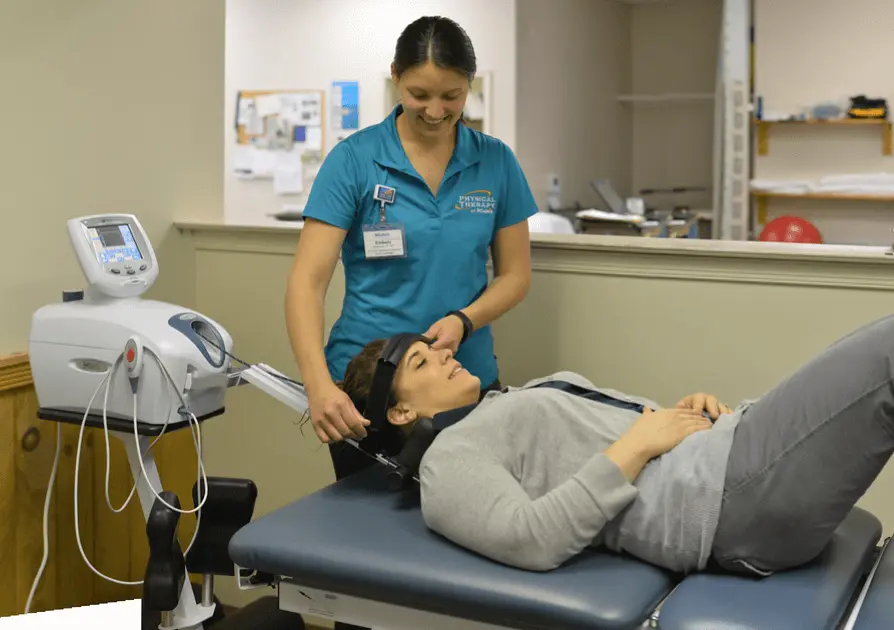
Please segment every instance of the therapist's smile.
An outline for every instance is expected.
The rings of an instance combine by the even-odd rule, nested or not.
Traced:
[[[438,119],[432,120],[423,116],[422,119],[424,122],[430,125],[435,126],[447,120],[446,116]]]

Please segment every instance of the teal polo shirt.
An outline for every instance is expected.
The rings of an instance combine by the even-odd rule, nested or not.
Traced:
[[[476,300],[487,288],[489,251],[498,230],[525,220],[537,211],[536,202],[516,157],[503,142],[459,123],[456,147],[435,197],[412,166],[401,145],[395,123],[402,109],[399,104],[383,122],[362,129],[336,144],[324,160],[312,186],[303,215],[347,230],[341,253],[345,276],[345,293],[342,311],[330,332],[324,354],[333,380],[342,380],[348,363],[368,342],[403,332],[422,333],[450,311],[464,308]],[[380,223],[380,204],[373,196],[377,183],[395,189],[394,203],[386,204],[387,223],[402,223],[406,234],[406,258],[366,259],[362,228]],[[460,347],[456,358],[487,387],[499,377],[491,327],[476,330]]]

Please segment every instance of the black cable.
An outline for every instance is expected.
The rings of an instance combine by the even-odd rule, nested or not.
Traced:
[[[208,343],[222,353],[237,362],[249,368],[253,367],[253,365],[242,360],[218,345],[213,341],[209,339],[200,332],[196,331],[199,336]],[[268,372],[265,369],[265,373],[280,380],[300,387],[304,387],[304,384],[298,381],[285,376]]]

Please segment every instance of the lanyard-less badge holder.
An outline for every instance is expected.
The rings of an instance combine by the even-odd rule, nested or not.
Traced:
[[[363,226],[363,236],[365,255],[367,259],[380,259],[407,258],[406,232],[403,224],[397,222],[388,224],[385,209],[387,203],[394,203],[396,192],[394,188],[381,185],[376,185],[374,192],[374,199],[380,203],[379,223]]]

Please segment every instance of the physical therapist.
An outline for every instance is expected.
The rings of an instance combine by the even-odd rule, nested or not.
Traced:
[[[483,390],[500,387],[490,323],[517,305],[526,296],[530,281],[530,244],[527,220],[538,208],[515,155],[503,142],[472,129],[460,120],[477,67],[472,41],[458,24],[444,17],[422,17],[405,28],[398,40],[390,73],[401,98],[389,117],[340,141],[327,155],[316,177],[303,212],[305,221],[287,285],[286,320],[291,344],[308,393],[310,418],[319,441],[329,444],[337,478],[343,478],[373,462],[360,451],[338,442],[348,437],[365,438],[367,422],[336,383],[343,378],[348,361],[370,341],[405,331],[418,331],[436,339],[433,346],[452,348],[458,361],[485,384]],[[345,273],[345,294],[341,312],[323,348],[323,303],[340,251]],[[492,248],[495,278],[489,286],[486,264]]]

